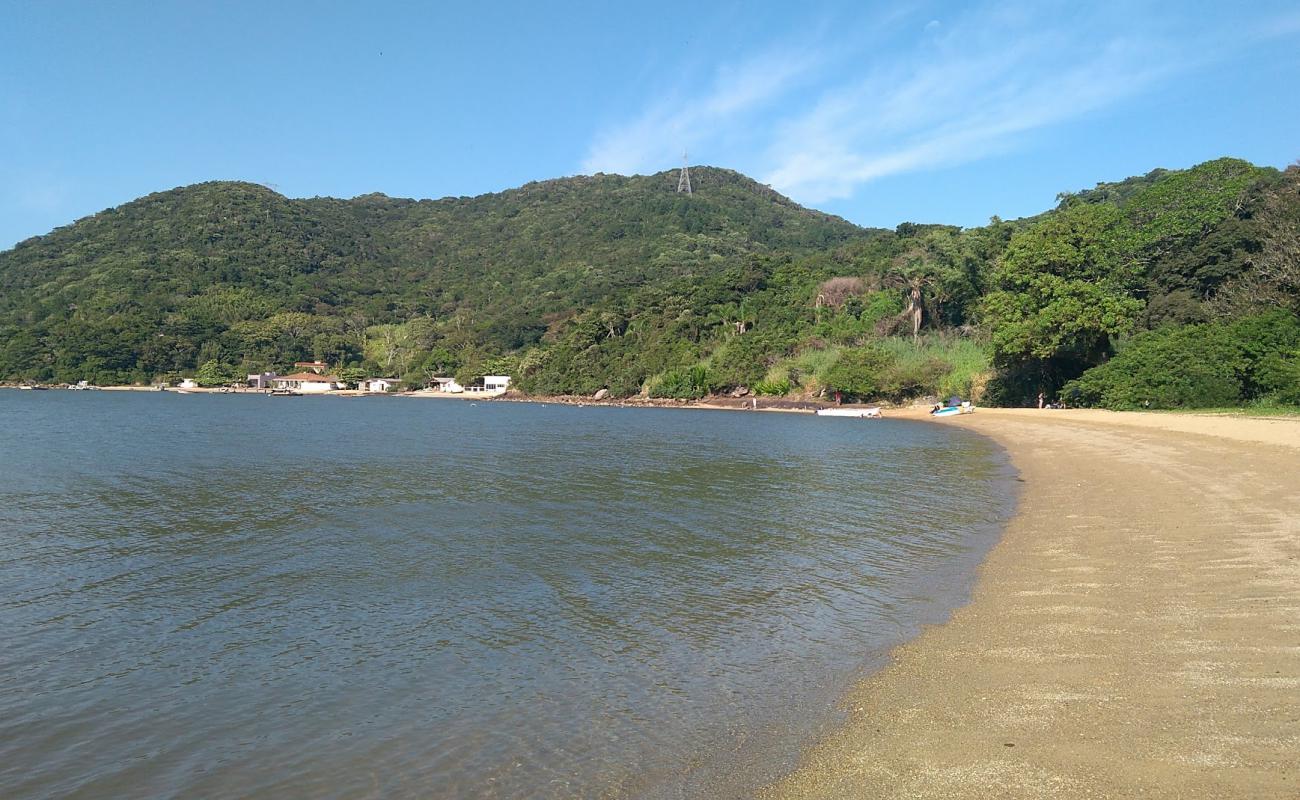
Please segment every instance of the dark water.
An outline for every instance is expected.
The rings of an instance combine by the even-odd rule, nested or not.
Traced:
[[[1000,452],[980,438],[934,425],[777,415],[416,400],[0,391],[0,793],[7,797],[742,797],[790,765],[800,748],[835,719],[835,697],[890,647],[958,602],[1008,510],[1008,471]]]

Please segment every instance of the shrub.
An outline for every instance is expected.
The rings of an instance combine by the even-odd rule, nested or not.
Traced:
[[[864,293],[866,289],[864,281],[858,277],[834,277],[823,282],[817,289],[817,305],[822,305],[837,309],[843,307],[848,300]]]
[[[1256,372],[1257,378],[1265,392],[1262,396],[1281,404],[1292,405],[1300,405],[1300,350],[1296,350],[1288,354],[1276,353],[1262,359]]]
[[[764,380],[756,382],[752,388],[754,393],[758,395],[783,396],[790,393],[792,386],[791,382],[787,379],[780,379],[778,380]]]
[[[658,379],[651,381],[648,391],[650,397],[659,398],[696,399],[706,396],[712,392],[715,386],[713,379],[706,366],[698,364],[690,367],[671,369],[662,374]]]
[[[836,361],[826,372],[823,380],[827,387],[855,399],[864,399],[880,394],[882,374],[895,362],[888,352],[878,345],[872,345],[844,350]]]
[[[938,393],[940,382],[953,369],[951,364],[939,358],[931,356],[919,360],[895,361],[882,371],[879,381],[879,393],[892,400],[898,401],[922,395]]]
[[[1130,408],[1184,408],[1228,406],[1268,395],[1280,400],[1300,393],[1295,389],[1298,369],[1292,355],[1300,339],[1300,319],[1286,312],[1276,311],[1228,322],[1165,328],[1136,335],[1108,362],[1085,372],[1082,376],[1066,385],[1062,394],[1071,402],[1117,409]]]

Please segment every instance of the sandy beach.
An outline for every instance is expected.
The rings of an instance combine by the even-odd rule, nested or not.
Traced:
[[[990,436],[1006,448],[1023,481],[1019,510],[983,566],[970,603],[893,654],[890,665],[861,684],[845,698],[847,724],[803,755],[801,768],[764,793],[771,798],[1300,798],[1300,420],[1089,411],[984,410],[947,421]]]

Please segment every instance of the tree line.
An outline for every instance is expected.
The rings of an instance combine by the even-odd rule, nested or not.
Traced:
[[[695,195],[677,195],[673,172],[630,178],[603,175],[547,181],[492,195],[421,202],[383,197],[291,200],[253,184],[211,183],[162,192],[96,215],[0,254],[0,379],[142,383],[183,374],[214,381],[318,359],[354,375],[380,374],[419,384],[436,374],[472,381],[483,374],[508,373],[528,393],[697,397],[723,392],[902,400],[928,394],[955,393],[1001,404],[1025,404],[1040,393],[1069,402],[1119,408],[1295,402],[1300,302],[1300,169],[1275,170],[1222,158],[1186,170],[1161,171],[1061,196],[1056,207],[1035,217],[972,228],[906,223],[893,230],[866,229],[805,209],[735,172],[699,167]],[[1187,368],[1212,356],[1213,371]]]

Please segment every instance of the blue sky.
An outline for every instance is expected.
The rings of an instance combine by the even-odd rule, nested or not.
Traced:
[[[373,193],[425,198],[499,191],[534,180],[586,172],[652,172],[677,166],[685,148],[692,163],[737,168],[803,203],[869,226],[919,221],[973,225],[1035,213],[1051,206],[1057,193],[1162,167],[1182,167],[1227,154],[1279,167],[1300,159],[1300,8],[1294,2],[1119,4],[1067,3],[613,3],[49,2],[0,0],[0,248],[153,191],[216,178],[265,183],[292,197]]]

